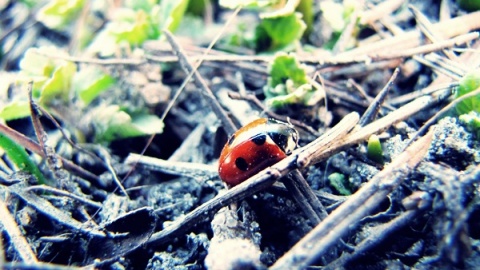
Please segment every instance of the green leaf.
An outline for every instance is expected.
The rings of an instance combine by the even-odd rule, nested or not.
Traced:
[[[280,52],[276,54],[274,60],[269,67],[269,72],[270,76],[268,79],[268,84],[270,87],[274,87],[285,84],[287,80],[291,80],[293,82],[293,86],[296,87],[308,83],[308,79],[305,67],[292,55]]]
[[[15,165],[18,169],[29,172],[31,174],[36,178],[39,184],[45,184],[46,181],[45,178],[36,165],[30,158],[25,150],[23,146],[19,145],[14,141],[4,134],[0,132],[0,147],[3,148],[9,158]]]
[[[264,88],[264,92],[267,98],[266,102],[268,107],[279,108],[291,104],[299,104],[307,106],[311,106],[319,102],[324,96],[324,92],[320,89],[315,88],[309,83],[309,79],[306,71],[306,67],[299,63],[297,59],[293,55],[289,55],[285,53],[277,53],[274,60],[269,67],[269,73],[270,75]]]
[[[40,104],[49,104],[55,99],[59,98],[65,102],[69,101],[72,91],[72,81],[77,69],[75,63],[59,59],[55,59],[48,56],[62,56],[67,54],[55,47],[41,47],[39,48],[29,48],[20,62],[20,67],[21,71],[19,77],[21,81],[28,82],[33,80],[33,96],[39,99]]]
[[[39,10],[37,14],[37,20],[41,22],[49,28],[54,29],[58,29],[60,30],[65,28],[69,22],[75,19],[79,15],[80,11],[84,4],[84,0],[51,0],[50,2]]]
[[[315,11],[314,6],[315,4],[313,0],[301,0],[296,10],[303,14],[302,15],[303,21],[306,23],[307,27],[305,33],[308,36],[313,30],[314,19],[315,15]]]
[[[104,57],[113,55],[118,49],[120,44],[124,43],[129,45],[131,47],[137,47],[144,43],[147,40],[152,40],[157,39],[160,35],[161,26],[158,21],[159,19],[159,5],[154,5],[151,10],[147,11],[141,10],[136,10],[125,8],[117,10],[113,18],[99,34],[95,38],[89,46],[88,51],[99,54]]]
[[[457,2],[460,7],[461,8],[468,11],[475,11],[480,10],[480,0],[457,0]]]
[[[337,173],[333,173],[329,175],[328,178],[330,184],[339,194],[344,195],[351,195],[352,193],[346,186],[347,183],[343,174]]]
[[[7,104],[1,109],[0,110],[0,119],[2,119],[5,121],[15,120],[17,119],[24,118],[30,116],[30,106],[28,101],[14,101]]]
[[[110,142],[116,139],[125,138],[148,135],[159,133],[162,133],[164,124],[157,116],[141,112],[133,113],[130,114],[123,110],[117,105],[111,105],[105,106],[98,107],[92,114],[96,116],[92,119],[96,132],[95,137],[97,142]]]
[[[160,4],[160,13],[159,15],[162,19],[161,24],[162,29],[165,28],[171,31],[175,31],[179,25],[182,19],[188,5],[189,0],[162,0]]]
[[[91,43],[88,50],[94,53],[98,53],[104,57],[113,55],[121,44],[127,44],[131,47],[138,47],[143,44],[146,40],[154,40],[159,38],[162,29],[168,29],[173,32],[178,26],[182,19],[189,2],[188,0],[162,0],[159,5],[152,1],[146,0],[138,2],[131,1],[127,3],[133,8],[128,8],[118,9],[113,18]]]
[[[313,88],[310,84],[304,84],[297,88],[292,92],[287,94],[275,96],[267,99],[266,102],[267,106],[274,108],[281,108],[287,105],[292,104],[300,104],[306,106],[312,106],[319,102],[324,96],[323,92]]]
[[[459,85],[456,90],[456,98],[460,97],[477,89],[480,88],[480,69],[476,69],[468,73],[459,81]],[[462,101],[456,105],[456,110],[459,115],[463,114],[467,114],[471,111],[480,112],[480,95],[476,95],[476,96],[466,99]]]
[[[352,16],[355,11],[363,9],[359,1],[349,0],[344,0],[341,4],[337,2],[331,1],[322,1],[320,4],[321,13],[324,19],[333,30],[327,42],[322,46],[326,49],[332,50],[334,47],[346,26],[350,23]],[[347,45],[347,49],[355,45],[356,37],[360,31],[360,18],[357,18],[357,23],[356,21],[355,27],[351,34],[352,34],[351,42]],[[360,12],[358,14],[362,15]]]
[[[101,93],[109,88],[115,81],[112,77],[108,75],[103,73],[99,68],[92,66],[88,66],[90,67],[83,68],[77,73],[75,74],[73,82],[75,92],[86,105],[87,105]]]
[[[192,1],[189,1],[186,12],[191,15],[198,17],[204,17],[206,11],[208,6],[212,5],[211,0],[196,0]]]
[[[284,47],[292,42],[300,40],[306,28],[306,25],[302,19],[301,13],[296,12],[287,16],[263,19],[258,27],[262,28],[272,41],[271,45],[270,50],[275,50]]]
[[[29,48],[25,53],[19,64],[20,68],[19,81],[28,82],[33,80],[33,95],[35,98],[39,98],[46,84],[57,70],[59,66],[72,65],[72,63],[67,61],[45,56],[47,55],[66,56],[65,52],[53,46],[44,46],[46,47],[34,48]]]
[[[42,104],[48,104],[53,100],[57,98],[61,98],[65,102],[69,100],[72,87],[72,83],[73,77],[76,72],[76,65],[71,62],[66,62],[61,65],[55,68],[51,78],[46,81],[41,90],[39,102]]]
[[[143,10],[135,11],[128,9],[123,9],[121,14],[117,14],[117,19],[113,22],[109,24],[107,29],[116,37],[117,44],[125,40],[129,44],[135,46],[139,46],[146,40],[150,38],[154,38],[158,37],[158,33],[154,34],[150,31],[151,23],[147,13]]]

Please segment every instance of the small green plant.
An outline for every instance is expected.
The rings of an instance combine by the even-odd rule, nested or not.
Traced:
[[[54,59],[46,55],[54,55],[60,56],[65,53],[52,47],[30,48],[20,63],[21,70],[20,72],[23,83],[34,80],[32,94],[39,104],[47,110],[63,106],[65,111],[80,115],[91,115],[90,121],[95,130],[94,138],[96,142],[109,142],[115,139],[162,133],[163,129],[163,124],[157,116],[148,114],[146,110],[132,109],[128,110],[118,105],[110,104],[104,104],[89,106],[99,95],[115,86],[116,80],[97,67],[89,65],[77,70],[77,65],[70,61]],[[30,116],[29,102],[26,95],[23,99],[17,99],[5,105],[0,111],[0,119],[7,121]],[[77,122],[71,125],[76,126]]]
[[[339,194],[344,195],[351,195],[352,193],[350,189],[346,187],[348,186],[347,185],[344,174],[339,173],[333,173],[329,175],[328,178],[331,187],[332,186]]]
[[[225,1],[218,2],[224,7],[234,9],[240,6],[246,9],[251,9],[259,11],[260,22],[254,27],[253,34],[242,34],[250,38],[243,40],[245,46],[251,46],[252,43],[256,52],[273,52],[294,49],[293,45],[301,39],[307,28],[307,25],[303,19],[303,14],[296,11],[296,7],[300,4],[301,0],[288,0],[283,6],[279,5],[279,1],[261,1],[257,0],[247,1]],[[301,5],[303,10],[311,10],[312,6],[308,7],[306,6],[310,1],[305,2],[309,2]],[[239,38],[233,38],[229,37],[228,40],[238,42]],[[237,42],[231,45],[239,45]],[[238,36],[238,34],[233,34],[233,36]],[[311,16],[308,12],[307,16]],[[308,17],[308,21],[312,20]]]
[[[287,105],[298,104],[308,106],[314,105],[315,104],[324,97],[324,92],[320,89],[313,87],[309,82],[305,66],[301,65],[296,58],[292,55],[280,52],[276,54],[274,61],[269,66],[269,77],[264,90],[267,105],[273,108],[280,108]]]
[[[131,48],[139,47],[147,40],[155,40],[159,38],[163,29],[167,29],[173,31],[178,27],[188,5],[189,0],[162,0],[159,4],[154,1],[143,0],[141,1],[127,1],[126,6],[117,10],[113,18],[93,40],[88,49],[90,52],[97,53],[101,56],[105,57],[114,55],[123,44]]]
[[[36,178],[38,184],[45,184],[46,180],[45,178],[36,165],[30,158],[25,149],[14,141],[4,134],[0,132],[0,146],[5,152],[8,157],[16,167],[20,170],[28,172]]]
[[[126,108],[115,105],[102,105],[93,109],[89,114],[92,115],[92,123],[95,128],[95,141],[100,142],[109,142],[116,139],[143,136],[147,134],[162,133],[164,124],[156,115],[150,115],[144,111],[130,111]]]
[[[381,143],[377,135],[373,134],[369,137],[367,148],[367,157],[371,160],[378,163],[383,163],[383,152]]]
[[[112,77],[104,73],[94,66],[88,66],[77,71],[77,66],[73,62],[52,58],[46,55],[66,56],[66,53],[53,47],[43,47],[39,48],[29,48],[20,62],[20,73],[23,81],[33,80],[33,96],[38,99],[41,105],[48,105],[54,102],[58,104],[59,99],[64,104],[69,104],[73,98],[79,97],[84,105],[88,105],[93,99],[113,85],[115,81]]]

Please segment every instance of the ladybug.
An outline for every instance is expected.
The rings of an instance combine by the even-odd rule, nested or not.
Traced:
[[[220,178],[226,183],[232,186],[239,184],[269,166],[270,166],[283,159],[293,151],[297,144],[299,136],[297,131],[289,124],[273,119],[262,118],[254,121],[241,128],[231,136],[222,151],[219,160],[219,166],[218,170]]]

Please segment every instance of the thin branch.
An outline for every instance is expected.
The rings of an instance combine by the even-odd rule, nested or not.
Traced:
[[[411,101],[422,96],[428,95],[438,91],[443,91],[452,89],[457,86],[458,86],[458,82],[455,82],[451,83],[443,83],[429,86],[420,90],[408,93],[404,95],[393,98],[388,100],[388,103],[393,105],[397,105]]]
[[[30,111],[31,115],[31,119],[35,134],[39,143],[39,144],[43,151],[46,161],[47,166],[53,174],[57,181],[64,182],[65,178],[67,177],[66,174],[62,174],[61,172],[63,165],[59,159],[58,156],[53,148],[47,144],[48,138],[48,134],[46,133],[40,120],[41,111],[37,103],[33,99],[32,89],[33,85],[33,81],[28,82],[28,91]]]
[[[432,24],[424,14],[419,10],[411,4],[407,6],[414,15],[418,25],[423,34],[433,43],[437,43],[441,41],[441,39],[438,35],[432,28]],[[447,50],[443,50],[444,54],[450,59],[452,60],[456,60],[458,58],[452,52]]]
[[[160,159],[141,155],[132,153],[125,159],[124,163],[128,165],[137,164],[137,163],[141,166],[153,171],[158,171],[162,172],[176,175],[180,175],[190,177],[200,181],[204,181],[209,179],[218,178],[218,170],[215,166],[188,162],[184,162],[165,160]]]
[[[4,201],[0,197],[0,215],[1,217],[0,222],[3,226],[6,233],[9,237],[11,243],[18,254],[22,261],[31,266],[37,263],[38,260],[29,243],[20,230],[20,228],[16,222],[14,218],[9,211]]]
[[[386,85],[383,88],[371,103],[370,105],[362,116],[358,124],[361,126],[363,126],[373,121],[377,115],[379,111],[387,96],[389,90],[393,84],[393,83],[397,77],[399,72],[399,68],[396,68],[393,73]]]
[[[99,147],[97,150],[99,154],[103,159],[103,162],[112,176],[118,188],[122,189],[121,190],[127,198],[127,199],[131,199],[130,198],[127,192],[124,187],[123,188],[122,182],[118,177],[116,172],[111,162],[111,157],[109,153],[102,147]]]

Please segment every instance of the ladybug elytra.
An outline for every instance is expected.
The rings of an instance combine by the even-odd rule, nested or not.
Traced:
[[[289,124],[273,119],[262,118],[254,121],[241,128],[231,136],[221,152],[218,171],[221,179],[228,184],[232,186],[237,185],[267,167],[272,165],[281,160],[293,151],[297,144],[298,140],[298,132]]]

